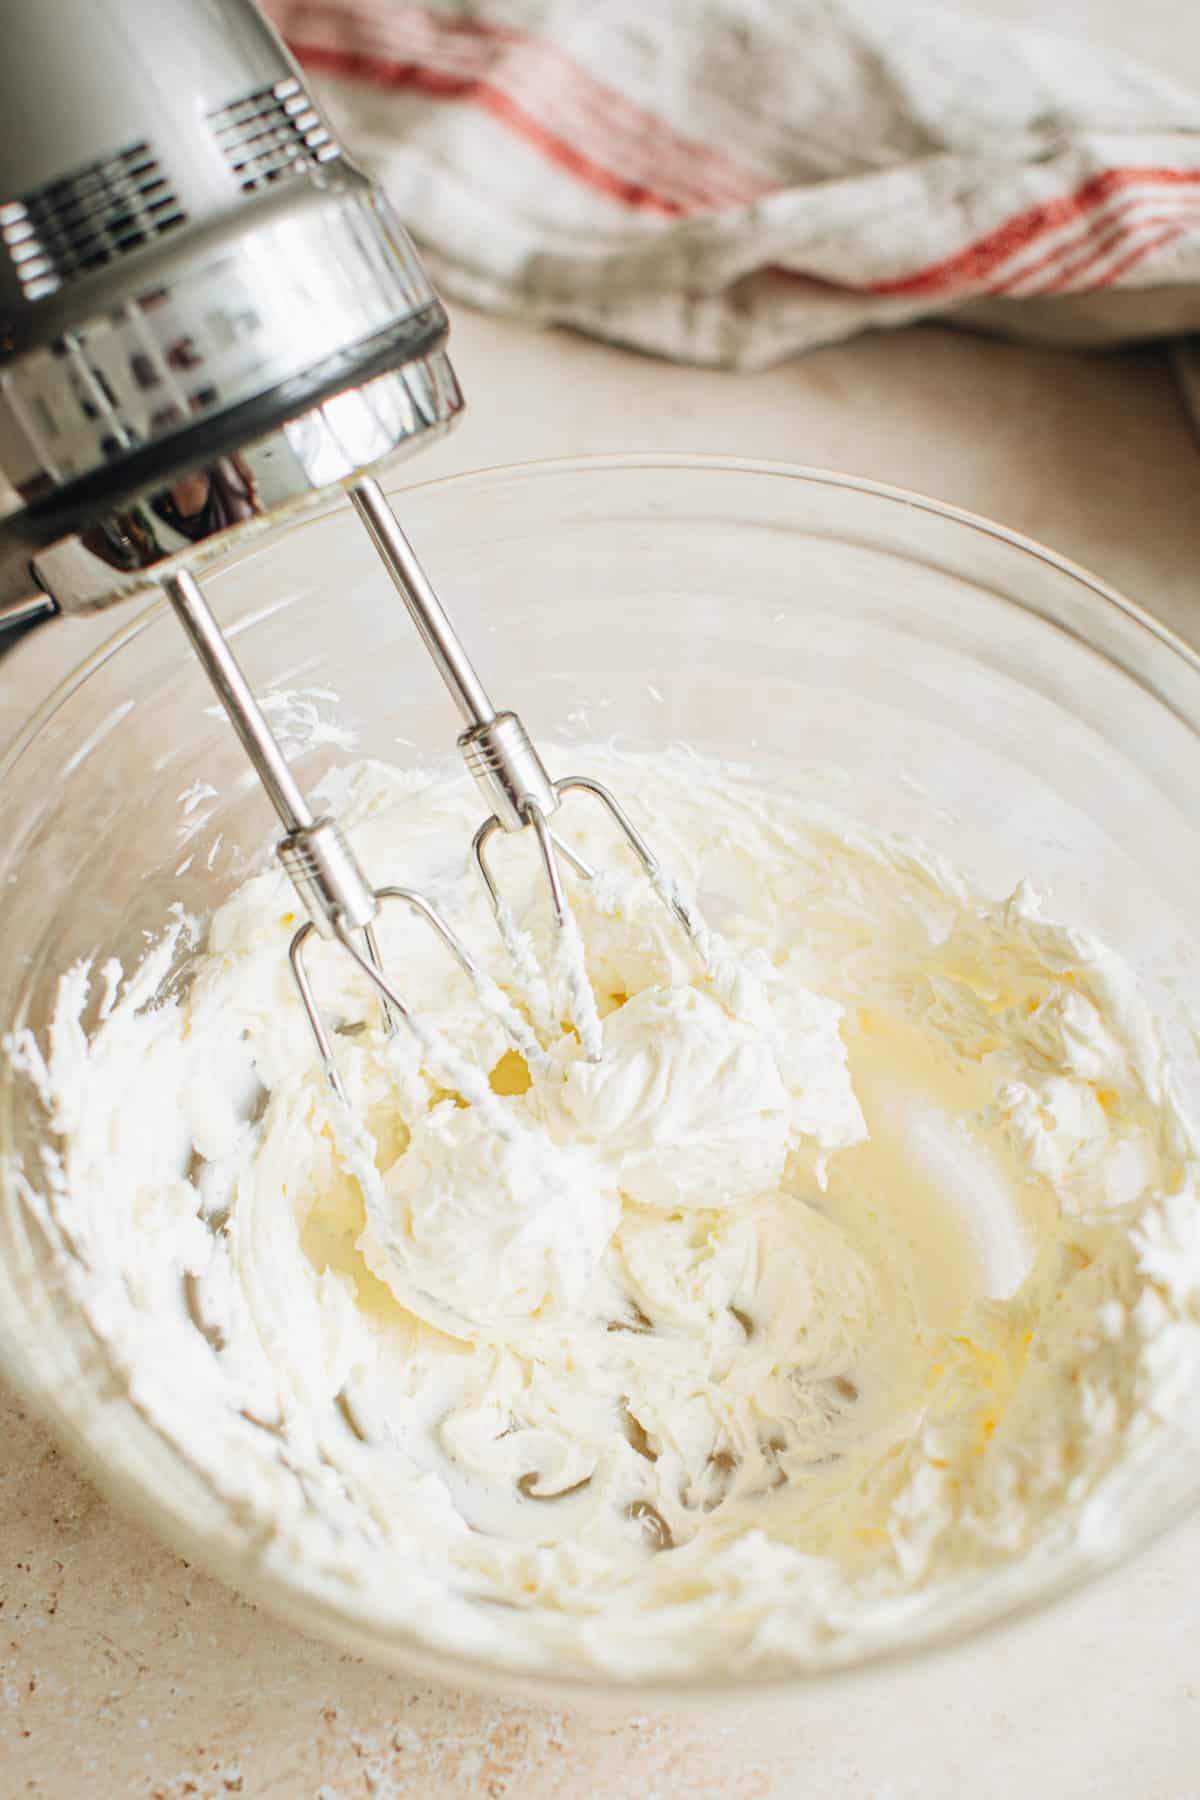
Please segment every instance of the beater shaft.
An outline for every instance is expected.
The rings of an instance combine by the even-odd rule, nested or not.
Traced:
[[[531,823],[536,812],[546,820],[559,808],[559,795],[521,720],[514,712],[496,710],[446,612],[377,482],[368,476],[350,488],[351,499],[467,727],[457,744],[492,814],[503,829],[515,833]]]
[[[287,832],[276,849],[315,927],[325,938],[337,937],[339,921],[354,930],[366,930],[379,910],[374,892],[335,820],[315,815],[270,727],[258,701],[193,574],[182,570],[164,582],[166,593]]]
[[[310,830],[317,821],[290,768],[250,686],[195,577],[183,569],[163,582],[165,592],[253,765],[261,783],[288,833]]]
[[[350,487],[350,498],[468,728],[486,725],[496,717],[496,710],[448,616],[376,480],[368,476]]]

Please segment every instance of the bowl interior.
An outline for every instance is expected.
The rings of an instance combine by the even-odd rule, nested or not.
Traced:
[[[930,504],[821,474],[697,461],[599,462],[493,472],[403,492],[399,514],[499,705],[517,706],[557,774],[587,767],[576,747],[603,740],[649,749],[677,740],[750,767],[759,779],[826,803],[871,827],[914,835],[998,897],[1029,878],[1057,916],[1099,931],[1141,971],[1187,1088],[1198,1082],[1192,1017],[1200,994],[1200,836],[1194,799],[1200,777],[1200,668],[1185,649],[1083,574],[1031,545]],[[203,916],[270,854],[275,820],[174,621],[161,605],[145,611],[58,694],[9,754],[0,791],[0,1021],[46,1029],[62,969],[98,952],[135,963],[175,902]],[[366,539],[345,507],[275,539],[208,580],[208,592],[304,783],[334,764],[366,756],[406,765],[447,757],[457,719]],[[179,1543],[247,1585],[246,1530],[106,1381],[102,1357],[52,1260],[45,1218],[10,1178],[0,1211],[0,1346],[5,1366],[109,1482]],[[1144,1535],[1187,1496],[1195,1471],[1171,1456],[1131,1498],[1122,1541],[1006,1575],[906,1634],[931,1640],[1066,1582]],[[430,1663],[428,1653],[356,1604],[271,1573],[256,1583],[275,1607],[382,1658]],[[0,1070],[0,1149],[35,1170],[46,1121],[6,1064]]]

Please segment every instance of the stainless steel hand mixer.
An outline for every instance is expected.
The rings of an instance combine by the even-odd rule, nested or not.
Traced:
[[[381,995],[387,1027],[411,1017],[396,984],[382,970],[374,927],[381,902],[392,900],[422,915],[460,965],[487,989],[474,961],[430,902],[410,889],[372,887],[334,818],[314,816],[201,590],[195,572],[258,532],[308,515],[347,489],[467,724],[458,743],[490,809],[473,848],[494,907],[504,916],[487,849],[496,831],[533,831],[560,926],[570,918],[559,857],[590,873],[550,825],[566,793],[589,793],[603,805],[681,926],[694,937],[697,925],[617,800],[584,775],[552,781],[516,713],[495,710],[384,498],[374,472],[448,429],[463,403],[445,348],[447,318],[385,196],[352,164],[278,37],[248,0],[124,0],[81,11],[73,0],[10,9],[0,76],[0,465],[17,498],[6,514],[0,487],[0,627],[103,606],[162,585],[286,829],[277,851],[309,915],[292,944],[291,961],[325,1070],[340,1093],[340,1078],[305,968],[304,947],[314,933],[338,940]]]

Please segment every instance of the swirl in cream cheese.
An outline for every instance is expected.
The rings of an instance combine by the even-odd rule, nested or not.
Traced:
[[[1109,1483],[1194,1397],[1200,1360],[1200,1215],[1195,1142],[1133,974],[1087,934],[1048,921],[1027,889],[996,905],[918,849],[864,833],[710,764],[594,752],[587,765],[627,796],[681,881],[722,919],[703,960],[586,807],[569,824],[582,853],[611,872],[571,890],[588,974],[598,999],[602,1060],[588,1061],[561,993],[540,998],[545,1058],[516,1055],[502,1019],[402,909],[382,916],[384,960],[437,1038],[384,1037],[372,995],[337,947],[318,945],[313,967],[352,1103],[343,1109],[324,1085],[286,968],[294,906],[281,873],[257,875],[212,920],[188,990],[150,1004],[187,934],[179,923],[128,982],[109,968],[103,1020],[88,1038],[80,1026],[90,972],[66,975],[49,1045],[21,1036],[12,1049],[51,1107],[57,1151],[23,1180],[116,1380],[187,1458],[267,1565],[336,1606],[508,1666],[640,1676],[820,1665],[885,1641],[989,1571],[1103,1525]],[[462,863],[476,802],[466,782],[361,765],[332,794],[375,878],[429,890],[519,1006],[524,992]],[[536,869],[519,844],[502,846],[514,924],[555,968]]]

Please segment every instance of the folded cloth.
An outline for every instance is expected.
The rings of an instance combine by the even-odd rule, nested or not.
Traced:
[[[1200,98],[1140,64],[1037,29],[993,27],[945,8],[877,0],[425,0],[268,0],[270,13],[317,80],[335,124],[382,181],[448,296],[538,321],[561,323],[646,351],[707,364],[754,368],[867,328],[938,317],[1034,339],[1096,344],[1200,330]]]

